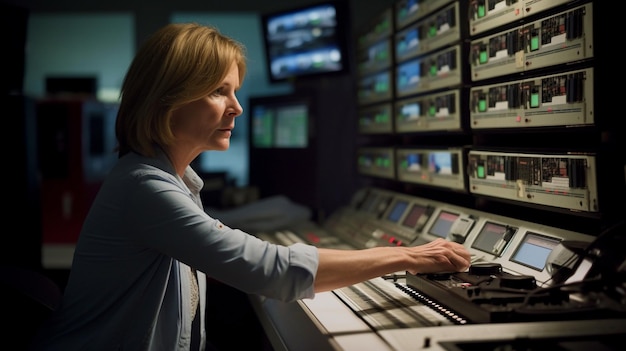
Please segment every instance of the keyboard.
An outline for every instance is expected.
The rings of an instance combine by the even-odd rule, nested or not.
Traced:
[[[427,327],[458,324],[454,319],[426,304],[422,303],[406,292],[407,288],[400,283],[381,278],[377,278],[347,287],[335,290],[334,293],[371,327],[376,330],[423,327]]]

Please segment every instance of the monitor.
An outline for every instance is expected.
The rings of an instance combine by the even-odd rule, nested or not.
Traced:
[[[394,201],[393,205],[391,205],[390,209],[386,216],[386,219],[391,222],[397,223],[402,217],[408,207],[409,203],[407,200],[399,199]]]
[[[401,224],[406,227],[411,228],[416,230],[414,231],[421,232],[425,224],[428,220],[433,209],[426,206],[420,204],[414,203],[407,214],[404,218]]]
[[[310,98],[306,96],[294,95],[278,95],[280,96],[251,97],[249,101],[250,121],[250,146],[253,148],[289,148],[294,149],[309,147],[309,125],[312,113],[312,106]]]
[[[486,221],[483,226],[472,243],[471,247],[478,250],[498,256],[500,256],[506,246],[511,240],[514,233],[515,229],[504,224],[497,223]]]
[[[450,232],[452,226],[460,214],[442,210],[438,213],[437,217],[434,222],[430,227],[428,233],[437,237],[446,238]]]
[[[267,69],[270,82],[278,82],[293,81],[299,78],[312,77],[332,74],[345,73],[349,71],[348,45],[347,40],[349,36],[347,23],[350,23],[348,10],[344,1],[327,1],[320,3],[278,11],[269,12],[261,15],[261,21]]]
[[[453,174],[453,160],[452,153],[448,151],[436,151],[429,154],[428,164],[429,172],[435,174]]]
[[[543,270],[545,266],[547,258],[555,247],[560,243],[560,239],[531,232],[528,232],[522,240],[514,253],[511,257],[511,261],[518,263],[539,271]]]

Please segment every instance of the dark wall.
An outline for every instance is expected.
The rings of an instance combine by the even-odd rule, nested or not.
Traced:
[[[139,0],[114,0],[100,1],[66,0],[49,1],[45,0],[2,0],[4,3],[16,5],[33,12],[134,12],[136,21],[136,39],[138,44],[157,29],[168,22],[171,13],[177,11],[191,12],[195,11],[204,12],[227,12],[231,13],[244,12],[260,13],[286,9],[321,2],[321,0],[274,0],[270,1],[250,0],[233,0],[229,1],[213,0],[155,0],[147,2]],[[374,15],[396,2],[392,0],[338,0],[348,3],[352,16],[351,28],[359,28],[369,21]]]

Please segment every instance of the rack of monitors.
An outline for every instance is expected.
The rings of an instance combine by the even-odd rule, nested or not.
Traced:
[[[453,89],[440,92],[420,95],[396,100],[394,104],[395,118],[395,133],[402,133],[425,132],[438,131],[450,131],[454,132],[463,130],[461,107],[463,89]]]
[[[397,180],[409,183],[414,183],[452,190],[466,192],[467,188],[465,173],[465,149],[461,147],[441,149],[433,148],[411,147],[401,147],[395,149]]]
[[[551,8],[571,2],[571,0],[521,0],[517,1],[499,0],[470,0],[468,6],[468,13],[470,34],[475,35],[534,15]]]
[[[561,64],[565,64],[592,58],[594,54],[593,31],[593,7],[591,2],[580,6],[568,9],[556,14],[530,22],[493,34],[471,40],[469,53],[471,80],[477,81],[500,76],[521,73]]]
[[[359,211],[371,214],[367,232],[361,233],[364,242],[381,246],[410,246],[423,244],[438,239],[442,239],[462,243],[471,252],[473,262],[491,262],[500,263],[507,272],[535,276],[539,284],[559,283],[554,281],[548,266],[557,263],[552,253],[563,240],[584,242],[593,242],[594,236],[493,214],[383,189],[368,188],[366,199],[360,203]]]
[[[554,74],[494,84],[471,87],[470,93],[470,125],[472,129],[560,126],[588,126],[594,124],[594,68],[587,68]]]
[[[357,37],[357,58],[358,62],[357,69],[358,76],[357,101],[360,106],[379,102],[389,100],[393,97],[393,82],[390,70],[393,60],[393,51],[392,34],[394,30],[393,15],[391,9],[387,9],[370,21]]]
[[[470,193],[505,199],[530,204],[544,205],[559,208],[584,212],[600,212],[598,197],[596,155],[592,153],[586,154],[577,153],[551,154],[526,153],[477,150],[469,150],[467,158],[468,185]]]

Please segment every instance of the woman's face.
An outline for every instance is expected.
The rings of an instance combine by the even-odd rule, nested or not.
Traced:
[[[235,94],[239,86],[239,77],[237,64],[233,63],[224,79],[216,90],[205,97],[182,106],[172,112],[172,130],[176,138],[177,146],[186,146],[193,150],[201,152],[211,150],[225,150],[229,149],[231,133],[235,125],[234,118],[242,114],[243,110]]]

